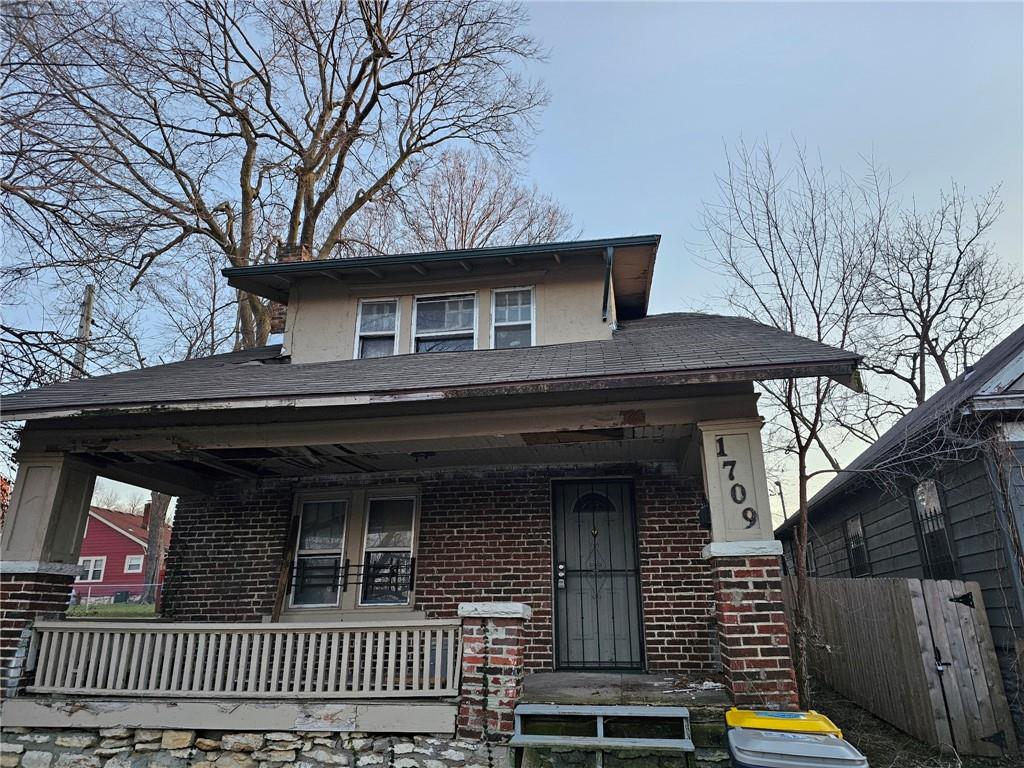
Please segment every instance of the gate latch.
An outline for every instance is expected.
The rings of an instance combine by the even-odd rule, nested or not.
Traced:
[[[949,598],[949,602],[957,603],[968,606],[973,609],[975,606],[974,596],[972,592],[968,591],[961,595]]]

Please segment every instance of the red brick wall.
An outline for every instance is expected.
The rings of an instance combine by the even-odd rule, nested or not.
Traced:
[[[23,664],[23,655],[27,648],[23,635],[28,624],[39,615],[63,613],[69,601],[73,577],[64,575],[3,573],[0,577],[0,696],[8,695],[9,688],[19,686]]]
[[[551,519],[551,481],[569,477],[633,477],[635,481],[647,656],[652,669],[709,672],[714,668],[713,591],[710,570],[699,554],[709,535],[696,524],[699,495],[689,478],[680,478],[672,465],[647,464],[594,467],[513,467],[307,478],[295,482],[241,483],[222,486],[214,499],[186,498],[179,500],[164,589],[164,613],[184,619],[257,621],[272,613],[295,488],[418,485],[421,504],[417,564],[417,607],[436,617],[455,617],[459,602],[512,601],[529,603],[535,615],[526,625],[525,662],[528,670],[551,669],[553,662]]]
[[[717,608],[719,642],[723,668],[736,706],[743,707],[797,709],[799,703],[781,592],[781,565],[779,556],[752,556],[748,557],[720,557],[712,560]]]

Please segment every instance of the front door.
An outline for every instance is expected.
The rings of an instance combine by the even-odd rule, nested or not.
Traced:
[[[632,484],[623,480],[559,481],[553,487],[553,521],[554,529],[556,657],[558,669],[622,670],[643,668],[639,593],[639,575]]]

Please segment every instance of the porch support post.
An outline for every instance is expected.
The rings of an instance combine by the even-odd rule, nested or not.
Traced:
[[[78,557],[96,474],[81,462],[62,454],[19,455],[19,466],[0,546],[0,696],[7,697],[15,694],[21,685],[26,663],[32,622],[40,615],[63,612],[68,603],[74,578],[79,574]]]
[[[720,657],[728,689],[736,706],[769,709],[794,709],[800,706],[783,605],[781,574],[781,542],[774,539],[760,436],[760,418],[699,423],[704,482],[712,519],[712,541],[702,551],[713,576]]]
[[[514,731],[514,709],[521,695],[524,675],[524,625],[532,616],[532,609],[526,604],[509,602],[505,603],[461,603],[457,612],[462,620],[462,639],[463,647],[459,709],[457,721],[457,733],[460,737],[499,742],[507,741]]]

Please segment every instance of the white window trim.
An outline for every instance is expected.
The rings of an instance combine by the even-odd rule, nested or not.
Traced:
[[[536,346],[536,296],[535,285],[522,286],[499,288],[492,289],[490,307],[490,325],[489,348],[495,350],[496,327],[521,325],[522,321],[513,323],[503,323],[499,325],[496,321],[496,310],[495,295],[499,293],[515,292],[529,290],[531,299],[530,328],[530,347]]]
[[[86,571],[85,576],[80,576],[75,580],[82,583],[96,583],[104,581],[107,557],[105,556],[88,556],[79,558],[79,566],[84,567],[86,561],[90,561],[90,566]],[[91,578],[91,573],[95,570],[94,565],[97,561],[101,563],[99,578]]]
[[[472,334],[473,338],[473,350],[479,349],[478,331],[480,306],[479,297],[479,291],[456,291],[440,293],[418,294],[413,296],[412,307],[412,321],[410,345],[410,353],[416,353],[416,345],[418,333],[417,325],[418,317],[418,300],[423,299],[428,299],[455,296],[472,296],[474,301]],[[467,331],[449,331],[445,332],[430,332],[430,337],[458,336],[465,335]]]
[[[361,298],[358,302],[354,341],[353,359],[360,359],[360,346],[363,335],[361,331],[361,324],[363,304],[390,301],[395,303],[395,329],[393,333],[393,343],[392,356],[399,354],[399,335],[401,327],[401,301],[399,297],[375,297],[371,298]],[[372,332],[365,335],[370,337],[377,336],[385,336],[389,334],[382,332]]]
[[[125,555],[123,572],[126,574],[137,574],[143,572],[144,562],[144,555]],[[138,565],[137,569],[128,567],[132,563],[137,563]]]
[[[362,536],[360,550],[360,574],[365,568],[367,551],[398,551],[393,548],[375,548],[368,550],[366,544],[368,533],[370,517],[370,506],[373,501],[402,500],[412,500],[413,510],[411,525],[411,532],[410,559],[415,562],[418,542],[419,498],[417,493],[405,493],[381,492],[367,494],[364,503]],[[361,609],[389,609],[411,606],[414,600],[414,589],[410,588],[407,600],[401,603],[363,603],[363,590],[364,584],[360,583],[358,587],[357,607]]]
[[[344,504],[344,520],[342,530],[342,542],[338,553],[340,560],[340,568],[344,569],[351,505],[349,494],[339,495],[335,494],[326,496],[316,495],[305,495],[297,496],[296,501],[298,508],[297,512],[299,517],[296,532],[294,556],[290,568],[294,569],[302,552],[298,546],[302,530],[302,519],[305,503],[339,502]],[[342,591],[339,585],[335,602],[322,604],[296,603],[294,585],[289,589],[288,602],[289,608],[303,609],[312,608],[339,608],[341,604]],[[323,557],[330,557],[328,553]]]

